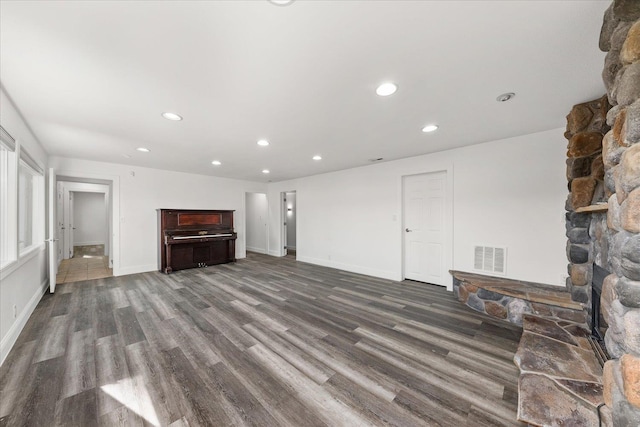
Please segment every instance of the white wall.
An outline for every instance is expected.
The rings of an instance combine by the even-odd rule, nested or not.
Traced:
[[[114,239],[113,255],[114,259],[114,275],[130,274],[158,269],[157,257],[158,245],[157,214],[156,209],[162,208],[185,209],[235,209],[234,224],[239,237],[236,243],[236,258],[245,258],[245,239],[244,208],[246,192],[266,192],[266,184],[125,165],[66,158],[52,157],[49,161],[61,176],[114,177],[117,188],[113,190],[115,218],[119,218],[118,226],[113,229],[119,240]]]
[[[245,192],[267,192],[269,213],[268,248],[270,254],[279,255],[282,249],[280,226],[285,215],[280,198],[281,191],[296,191],[297,254],[298,260],[399,280],[402,276],[401,176],[449,169],[452,173],[454,229],[451,268],[472,271],[474,244],[504,246],[508,248],[507,277],[562,286],[566,267],[564,227],[564,203],[566,196],[564,128],[548,131],[427,155],[268,185],[259,183],[68,158],[49,158],[49,163],[60,175],[95,178],[113,177],[114,186],[112,194],[116,226],[112,232],[120,238],[114,245],[114,273],[121,275],[157,269],[157,208],[235,209],[235,226],[238,236],[236,257],[245,257]],[[10,273],[0,276],[0,356],[3,360],[47,286],[47,265],[45,245]],[[40,162],[46,165],[47,155],[27,128],[3,92],[0,111],[1,124]],[[18,315],[14,320],[12,306],[16,304]]]
[[[288,249],[296,249],[296,237],[297,233],[296,228],[296,218],[297,214],[296,199],[296,192],[287,192],[286,195],[286,203],[287,209],[291,209],[291,211],[287,210],[286,215],[286,221],[287,225],[286,230],[287,235],[286,239],[286,245]]]
[[[450,268],[467,271],[473,271],[473,245],[504,246],[508,248],[507,277],[562,286],[567,264],[565,252],[564,205],[567,194],[565,172],[566,141],[563,136],[563,128],[431,154],[273,184],[269,184],[270,228],[270,253],[276,256],[281,245],[280,223],[284,215],[279,200],[281,191],[297,190],[297,260],[398,280],[402,278],[402,205],[401,188],[402,176],[449,169],[452,173],[453,203],[453,244]]]
[[[2,363],[48,285],[47,258],[46,247],[43,242],[37,249],[8,268],[4,269],[0,274],[0,363]],[[18,145],[25,148],[29,153],[44,169],[47,165],[48,155],[22,119],[16,108],[4,91],[0,89],[0,124],[15,138]],[[14,316],[14,305],[16,309],[16,316]],[[43,222],[46,217],[43,211]]]
[[[246,193],[246,249],[250,251],[261,253],[267,253],[268,210],[268,202],[266,193]]]
[[[107,237],[107,222],[105,194],[98,193],[78,192],[74,192],[74,199],[73,206],[74,212],[73,216],[74,220],[74,246],[93,245],[105,244]]]

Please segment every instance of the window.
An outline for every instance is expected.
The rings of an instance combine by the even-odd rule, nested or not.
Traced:
[[[44,171],[21,145],[20,140],[16,142],[4,128],[0,125],[0,273],[12,272],[20,263],[21,258],[28,259],[29,254],[39,247],[43,247],[45,226],[44,179]]]
[[[15,140],[0,126],[0,268],[5,266],[16,260],[16,227],[12,226],[16,220],[16,204],[15,197],[16,187]]]
[[[42,170],[33,159],[29,156],[27,152],[21,149],[20,156],[18,178],[18,247],[19,255],[21,255],[42,243],[44,239],[44,205],[43,201],[44,195],[44,179]]]

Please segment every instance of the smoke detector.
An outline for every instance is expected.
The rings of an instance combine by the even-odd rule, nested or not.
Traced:
[[[495,99],[499,102],[505,102],[511,100],[514,96],[515,98],[515,93],[509,92],[511,93],[505,93],[500,95]]]

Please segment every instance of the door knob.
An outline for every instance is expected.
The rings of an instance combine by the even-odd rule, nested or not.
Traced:
[[[413,231],[407,228],[405,230],[406,232],[410,232]]]

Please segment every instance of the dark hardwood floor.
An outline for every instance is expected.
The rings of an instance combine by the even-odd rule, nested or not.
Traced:
[[[517,369],[512,361],[522,329],[481,316],[459,303],[441,287],[407,281],[398,283],[297,262],[290,257],[280,258],[252,254],[237,263],[178,272],[168,276],[156,272],[58,285],[56,295],[45,294],[0,370],[0,426],[115,425],[228,426],[233,425],[282,426],[438,425],[447,426],[516,425]]]

